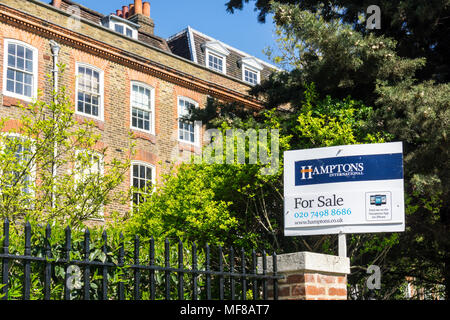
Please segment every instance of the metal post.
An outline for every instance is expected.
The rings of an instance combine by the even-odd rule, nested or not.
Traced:
[[[338,236],[338,256],[343,257],[347,257],[347,247],[346,238],[346,234],[345,234],[341,232]]]
[[[59,81],[58,76],[59,72],[58,67],[58,61],[59,53],[61,48],[59,44],[53,40],[51,40],[50,43],[52,53],[53,61],[53,71],[52,69],[53,77],[53,103],[56,104],[57,102],[57,96],[59,88]],[[53,150],[52,173],[52,193],[51,198],[52,204],[52,208],[55,208],[56,204],[56,198],[55,193],[54,182],[57,173],[56,162],[58,145],[55,138]],[[55,120],[55,116],[53,113],[53,120]],[[55,135],[55,130],[53,130],[53,131]]]

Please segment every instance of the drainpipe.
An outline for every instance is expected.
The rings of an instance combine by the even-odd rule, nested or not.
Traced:
[[[53,60],[53,68],[52,72],[53,76],[53,102],[54,104],[58,103],[57,95],[59,91],[58,77],[59,77],[58,61],[59,53],[61,48],[59,44],[53,40],[51,40],[50,43]],[[53,149],[52,173],[52,178],[53,182],[52,187],[52,196],[51,194],[52,202],[52,208],[56,208],[56,200],[54,187],[54,183],[56,176],[57,172],[56,163],[57,156],[58,150],[57,152],[58,146],[55,138]],[[53,112],[53,120],[55,120],[55,115]]]

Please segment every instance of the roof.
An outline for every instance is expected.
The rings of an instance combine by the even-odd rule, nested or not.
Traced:
[[[76,6],[80,8],[80,15],[81,17],[94,23],[95,24],[102,25],[102,20],[107,16],[86,7],[78,3],[74,2],[70,0],[62,0],[60,9],[66,11],[70,12],[70,6]],[[144,32],[138,29],[138,40],[139,40],[147,44],[165,51],[170,52],[171,51],[165,39],[154,35],[149,33]]]
[[[233,77],[242,80],[242,62],[261,70],[261,78],[266,78],[274,71],[280,69],[273,65],[242,51],[224,43],[214,38],[192,28],[189,25],[187,28],[168,38],[167,41],[168,45],[174,54],[178,55],[204,66],[206,65],[205,46],[216,46],[220,50],[227,52],[227,74]]]

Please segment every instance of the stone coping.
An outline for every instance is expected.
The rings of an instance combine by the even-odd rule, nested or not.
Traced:
[[[317,253],[307,252],[296,252],[298,253],[293,253],[277,255],[277,273],[285,274],[290,273],[295,273],[299,272],[304,273],[321,273],[345,275],[350,274],[350,259],[342,257]],[[267,256],[267,273],[273,273],[273,260],[272,256]],[[258,257],[258,262],[257,266],[258,274],[262,274],[263,266],[262,257]]]

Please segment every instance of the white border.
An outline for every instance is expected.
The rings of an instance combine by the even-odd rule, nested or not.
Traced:
[[[260,84],[261,78],[261,76],[260,71],[257,70],[249,66],[248,64],[242,63],[242,80],[247,83],[254,86],[255,85]],[[256,73],[257,77],[257,83],[255,84],[245,80],[245,71],[247,70],[251,72]]]
[[[226,56],[219,52],[208,47],[205,47],[205,64],[207,68],[213,71],[215,71],[223,74],[227,74],[226,61],[227,61]],[[219,70],[211,67],[209,65],[209,56],[212,55],[222,59],[223,63],[222,64],[222,71]]]
[[[101,121],[104,121],[104,101],[105,97],[104,92],[104,71],[96,66],[82,62],[76,62],[75,79],[75,114],[86,117]],[[80,66],[92,69],[99,72],[100,78],[100,94],[99,113],[98,117],[81,112],[78,111],[78,75],[79,77],[78,71]]]
[[[179,124],[180,114],[180,102],[179,104],[180,99],[182,99],[191,103],[195,105],[195,109],[199,107],[199,103],[192,99],[184,96],[178,96],[177,99],[177,140],[181,143],[192,145],[196,147],[200,147],[200,130],[201,126],[196,124],[194,121],[194,143],[181,139],[179,134],[180,130]]]
[[[130,189],[134,188],[133,187],[133,165],[141,165],[152,169],[152,177],[151,181],[153,186],[153,191],[152,189],[151,193],[155,192],[156,188],[156,166],[150,163],[138,160],[132,160],[130,164]],[[134,204],[133,200],[133,197],[131,197],[130,205],[131,211],[132,213],[133,211]]]
[[[6,38],[4,40],[4,46],[3,69],[3,88],[2,92],[4,96],[6,96],[22,100],[27,102],[31,102],[36,99],[37,99],[38,95],[38,62],[39,64],[38,53],[39,55],[38,49],[22,41],[14,39]],[[24,95],[22,95],[7,91],[7,74],[8,64],[7,66],[8,60],[8,44],[15,43],[19,45],[23,46],[33,51],[33,80],[32,97],[28,97]]]
[[[139,81],[132,80],[131,82],[130,80],[130,127],[132,130],[141,132],[149,134],[155,135],[155,126],[156,128],[155,119],[156,119],[155,114],[155,88],[143,82]],[[132,107],[133,85],[135,84],[141,86],[150,90],[150,98],[151,100],[150,105],[151,119],[151,123],[150,130],[146,130],[138,128],[132,126],[132,113],[133,105]]]
[[[78,154],[82,152],[86,152],[90,154],[94,154],[99,156],[100,166],[100,174],[103,178],[104,174],[104,156],[100,153],[94,150],[82,149],[80,149],[75,151],[75,158],[77,158]],[[99,210],[99,214],[100,218],[91,218],[87,220],[96,221],[105,221],[104,212],[105,214],[105,207],[103,203]],[[76,185],[77,180],[81,179],[81,177],[77,177],[75,174],[74,180]],[[76,161],[74,165],[77,165]]]

